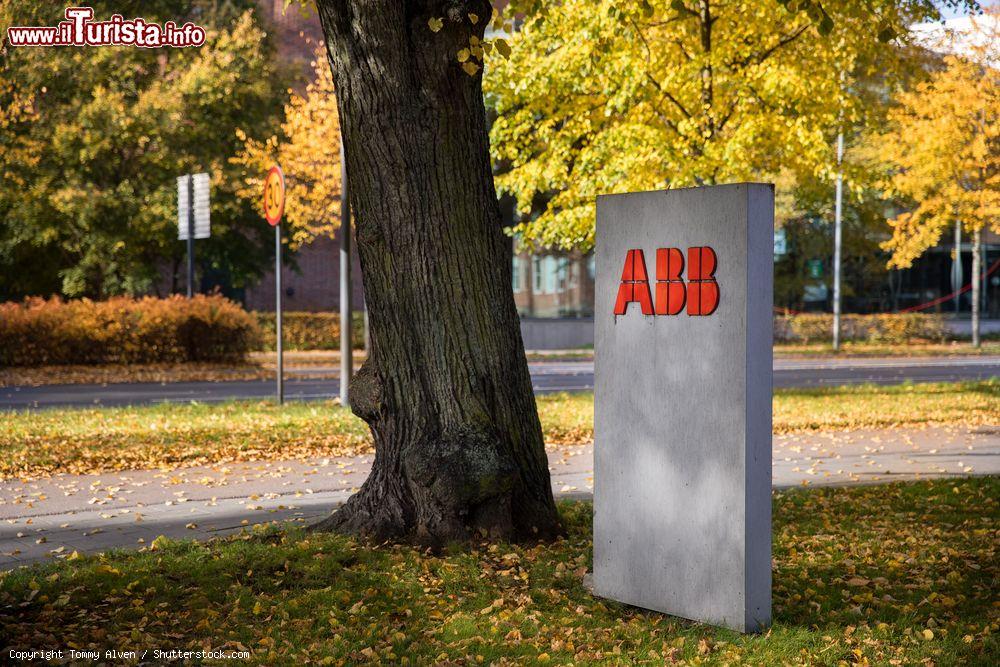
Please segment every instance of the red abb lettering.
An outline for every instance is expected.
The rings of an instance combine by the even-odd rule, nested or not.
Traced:
[[[688,315],[709,316],[718,308],[720,294],[718,284],[714,277],[717,264],[717,257],[712,247],[704,247],[688,248]]]
[[[644,315],[653,315],[653,309],[650,294],[647,272],[642,249],[632,249],[627,252],[625,264],[617,297],[614,310],[615,315],[625,315],[629,303],[638,302]]]
[[[656,252],[657,261],[656,268],[656,315],[676,315],[683,309],[685,302],[685,286],[682,276],[684,265],[684,256],[678,248],[659,248]]]
[[[642,249],[628,249],[614,309],[614,315],[626,315],[628,303],[639,302],[643,315],[677,315],[687,306],[688,316],[705,316],[713,314],[719,305],[720,292],[715,273],[717,266],[717,255],[710,246],[687,248],[687,283],[683,277],[686,259],[679,248],[658,248],[656,254],[655,310],[651,299],[648,276]]]

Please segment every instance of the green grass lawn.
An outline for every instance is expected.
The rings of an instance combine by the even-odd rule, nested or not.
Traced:
[[[580,581],[591,565],[591,505],[581,502],[560,504],[569,536],[552,544],[459,546],[438,555],[407,546],[366,546],[344,537],[273,528],[204,544],[158,540],[154,551],[114,552],[0,574],[0,634],[14,647],[249,649],[254,664],[473,663],[539,664],[747,664],[996,665],[1000,659],[1000,608],[997,604],[1000,478],[978,478],[862,487],[788,491],[774,495],[774,627],[764,635],[746,636],[590,597]]]
[[[270,402],[234,402],[219,404],[164,404],[144,407],[49,410],[5,414],[0,424],[0,477],[43,476],[62,472],[83,473],[141,468],[164,468],[232,461],[267,460],[350,455],[372,451],[367,425],[345,410],[331,403],[290,403],[280,408]],[[912,426],[928,424],[1000,424],[1000,379],[981,382],[777,390],[774,399],[774,433],[789,433],[818,430]],[[565,445],[593,440],[593,397],[592,393],[547,395],[536,399],[547,443]]]

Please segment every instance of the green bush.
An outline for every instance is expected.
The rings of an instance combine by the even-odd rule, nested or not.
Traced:
[[[283,312],[283,342],[285,350],[340,350],[340,314],[331,312],[296,312]],[[276,325],[274,312],[254,312],[262,333],[262,349],[274,350],[276,346]],[[364,349],[364,322],[363,313],[355,311],[352,315],[352,348]]]
[[[255,319],[237,304],[222,297],[198,295],[191,300],[177,295],[163,299],[152,297],[135,298],[118,297],[102,301],[29,298],[22,302],[0,303],[0,366],[36,366],[56,364],[156,363],[161,362],[232,362],[245,360],[248,353],[260,345],[260,331]]]
[[[842,315],[841,320],[841,340],[848,341],[895,344],[917,341],[941,341],[951,336],[943,317],[938,314],[908,313],[892,313],[867,315]],[[833,314],[814,314],[776,315],[774,322],[775,341],[803,343],[828,342],[832,341]]]

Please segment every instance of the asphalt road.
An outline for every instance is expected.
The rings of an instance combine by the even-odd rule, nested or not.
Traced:
[[[865,383],[886,384],[979,380],[1000,376],[1000,356],[977,357],[827,359],[778,359],[774,365],[774,386],[778,388],[833,386]],[[274,381],[187,382],[167,383],[131,383],[100,385],[82,385],[15,386],[0,388],[0,410],[17,410],[66,406],[114,406],[189,401],[212,402],[239,399],[262,399],[274,396]],[[594,361],[552,361],[530,362],[530,367],[534,389],[539,394],[563,391],[587,391],[594,387]],[[339,382],[337,378],[315,379],[298,378],[290,373],[285,386],[286,400],[320,400],[333,398],[339,394]]]

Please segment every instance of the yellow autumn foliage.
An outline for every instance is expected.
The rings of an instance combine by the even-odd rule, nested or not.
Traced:
[[[949,55],[944,58],[944,67],[932,73],[928,80],[897,96],[897,105],[889,114],[889,130],[873,139],[874,155],[888,165],[889,173],[885,183],[887,195],[912,201],[912,207],[890,220],[893,235],[882,247],[892,252],[890,267],[906,268],[925,251],[938,243],[944,231],[959,221],[969,233],[988,228],[1000,233],[1000,69],[1000,29],[994,15],[975,22],[977,36],[969,40],[972,47],[960,55]]]
[[[814,179],[831,182],[837,165],[832,145],[839,126],[866,122],[862,86],[851,86],[852,81],[876,77],[889,78],[906,66],[900,50],[888,43],[912,21],[928,17],[929,4],[905,0],[813,4],[778,1],[710,3],[691,0],[567,0],[557,3],[540,3],[511,40],[511,58],[491,60],[483,88],[499,114],[491,133],[493,155],[499,166],[498,189],[515,196],[522,222],[515,230],[527,245],[587,249],[593,244],[596,195],[751,180]]]
[[[275,162],[282,167],[286,182],[286,206],[282,224],[289,230],[289,245],[294,249],[321,236],[332,236],[340,224],[341,171],[340,152],[340,126],[332,75],[325,52],[321,48],[316,51],[313,63],[313,77],[303,94],[292,92],[286,105],[280,134],[261,142],[239,131],[237,135],[245,147],[232,161],[243,167],[243,175],[238,192],[239,196],[257,203],[263,217],[262,192],[267,171]]]

